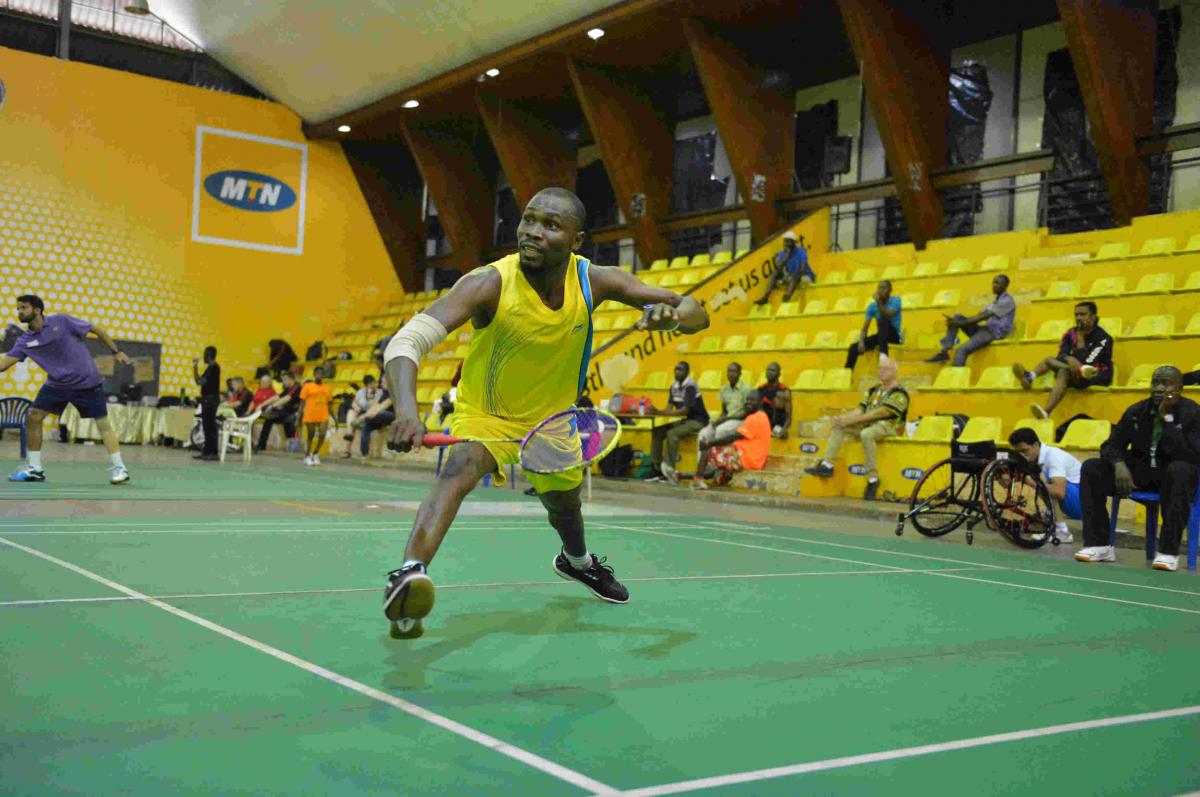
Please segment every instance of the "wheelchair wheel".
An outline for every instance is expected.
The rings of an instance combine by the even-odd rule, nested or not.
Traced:
[[[1009,459],[996,459],[984,470],[982,503],[989,526],[1017,546],[1031,549],[1040,547],[1052,539],[1054,523],[1052,500],[1044,483],[1025,464]]]
[[[977,499],[978,477],[971,474],[956,473],[949,458],[929,467],[915,486],[910,501],[909,518],[918,532],[930,537],[942,536],[958,528],[969,516],[969,505]]]

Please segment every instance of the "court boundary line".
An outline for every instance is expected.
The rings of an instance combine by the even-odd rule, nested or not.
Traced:
[[[898,760],[1063,734],[1200,715],[1200,704],[1179,708],[1067,723],[876,752],[710,777],[621,791],[599,792],[595,794],[627,797],[655,797],[760,781],[862,765]]]
[[[406,714],[446,730],[466,740],[498,753],[552,777],[593,793],[616,793],[613,787],[518,747],[398,697],[374,688],[214,622],[176,607],[57,557],[0,537],[0,543],[51,563],[129,596],[135,597],[152,606],[260,652],[364,696],[391,706]]]
[[[623,583],[641,583],[726,580],[842,576],[924,574],[942,571],[927,569],[880,569],[874,570],[733,574],[681,576],[637,577],[623,579]],[[376,592],[378,587],[358,587],[354,588],[320,588],[296,590],[166,594],[147,596],[159,600],[178,600],[253,597],[271,597]],[[93,597],[0,600],[0,608],[11,607],[130,602],[138,602],[144,599],[130,596],[97,596]],[[524,588],[534,586],[570,586],[571,582],[559,579],[540,581],[475,583],[477,584],[447,584],[437,585],[437,590]],[[972,567],[948,569],[957,572],[981,569]]]

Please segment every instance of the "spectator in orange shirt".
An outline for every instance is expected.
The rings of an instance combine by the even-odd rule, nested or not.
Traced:
[[[745,419],[735,432],[724,438],[717,438],[702,448],[697,472],[693,484],[695,489],[708,489],[704,476],[713,473],[717,487],[728,483],[735,472],[742,470],[760,470],[764,468],[768,457],[772,435],[771,417],[761,409],[762,401],[758,391],[750,391],[745,400]]]
[[[329,385],[324,383],[324,368],[319,366],[313,371],[314,381],[305,384],[300,393],[300,415],[302,423],[307,432],[307,451],[304,462],[306,466],[320,465],[318,452],[325,437],[330,416],[329,407],[332,400],[332,391]]]

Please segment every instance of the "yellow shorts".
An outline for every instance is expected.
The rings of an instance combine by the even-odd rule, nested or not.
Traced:
[[[449,417],[451,434],[459,437],[479,439],[521,439],[533,428],[529,425],[488,415],[470,414],[460,408]],[[539,493],[573,490],[581,484],[583,479],[582,467],[556,474],[544,474],[526,473],[529,482]],[[515,442],[481,443],[493,457],[497,464],[495,479],[498,486],[506,483],[505,466],[519,463],[520,444]]]

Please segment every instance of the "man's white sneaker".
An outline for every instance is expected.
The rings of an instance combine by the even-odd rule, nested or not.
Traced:
[[[125,483],[130,480],[130,475],[126,468],[118,466],[119,467],[113,467],[110,474],[110,484],[117,485]]]
[[[1160,553],[1155,556],[1152,565],[1153,569],[1173,572],[1177,570],[1178,566],[1178,556],[1169,555]]]
[[[661,467],[661,471],[665,480],[669,483],[676,484],[679,482],[676,468],[663,462]]]
[[[1064,522],[1060,524],[1056,524],[1055,535],[1058,539],[1060,543],[1072,543],[1074,540],[1073,535],[1069,528]]]
[[[312,455],[306,454],[304,458],[303,464],[306,466],[310,466],[313,464],[312,459]]]
[[[314,466],[318,466],[321,464],[320,459],[318,454],[313,454],[311,464]]]
[[[1116,561],[1114,546],[1093,546],[1083,548],[1076,552],[1075,559],[1081,562],[1095,563],[1100,562],[1112,562]]]

